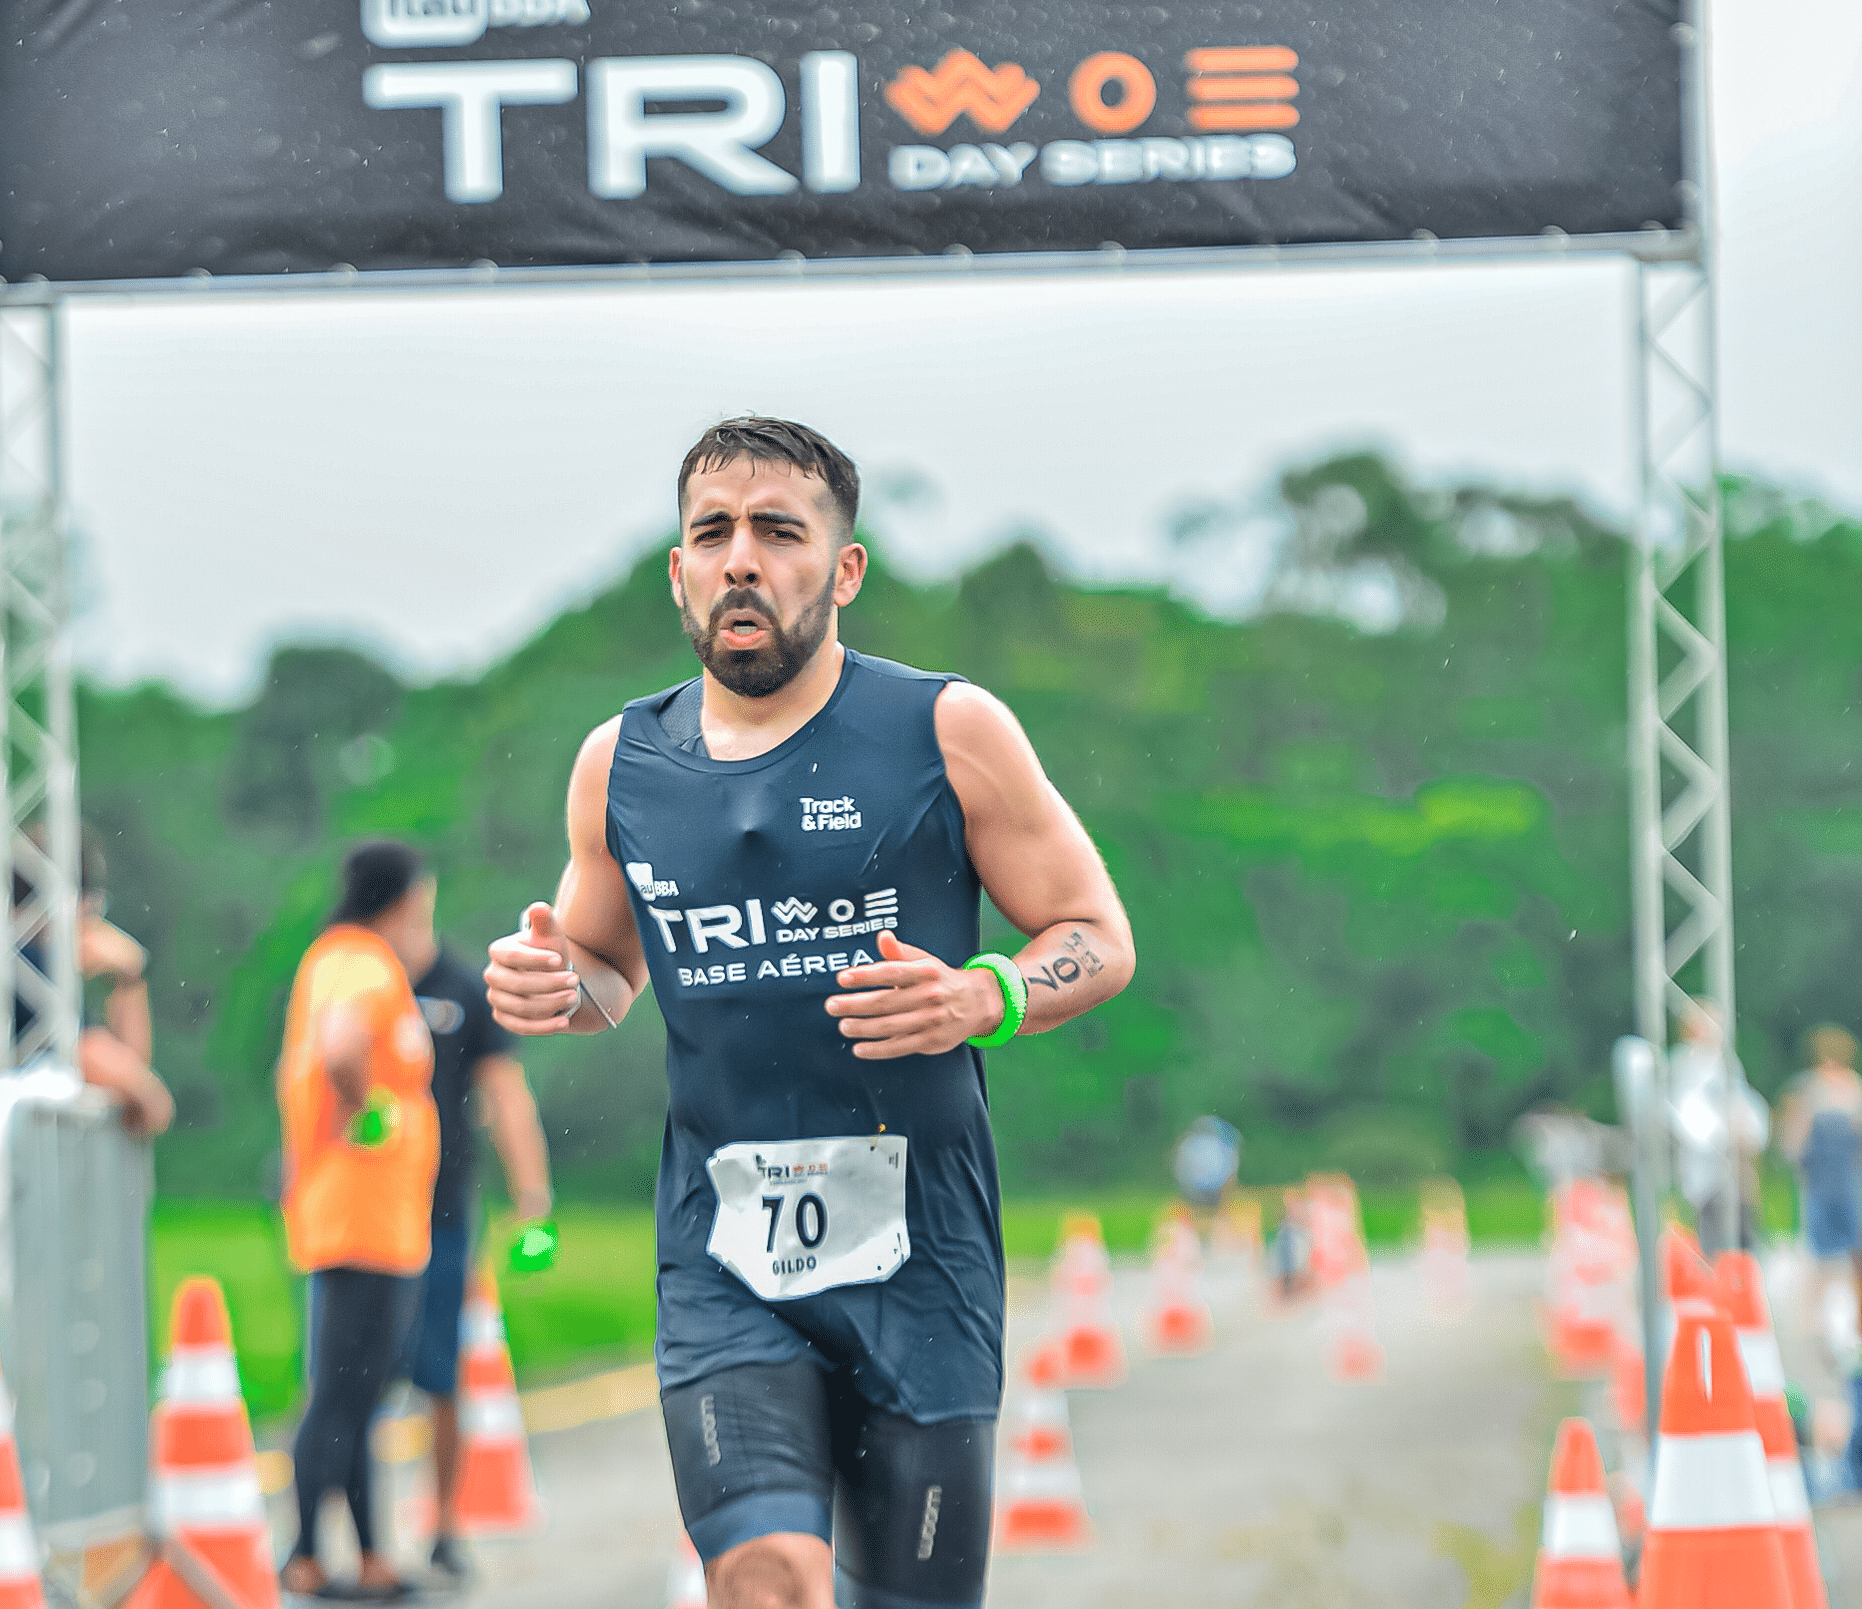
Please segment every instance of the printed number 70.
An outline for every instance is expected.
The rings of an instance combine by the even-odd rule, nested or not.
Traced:
[[[827,1212],[825,1204],[817,1194],[808,1191],[797,1200],[794,1217],[796,1234],[803,1245],[811,1250],[825,1238],[827,1226]],[[779,1196],[763,1196],[760,1203],[770,1216],[765,1253],[773,1253],[776,1235],[785,1199]]]

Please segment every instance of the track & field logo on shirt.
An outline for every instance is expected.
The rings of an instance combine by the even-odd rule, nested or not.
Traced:
[[[799,824],[804,832],[824,832],[858,830],[862,825],[862,817],[855,800],[849,795],[827,800],[802,796],[798,799],[803,811]]]

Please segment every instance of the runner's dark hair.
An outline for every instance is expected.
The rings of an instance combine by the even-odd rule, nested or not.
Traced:
[[[713,471],[746,457],[757,463],[783,463],[822,480],[841,519],[840,541],[844,543],[854,533],[860,496],[860,474],[852,461],[826,438],[808,426],[793,421],[757,416],[743,416],[712,425],[689,451],[681,466],[677,485],[679,504],[683,512],[688,481],[696,473]]]
[[[325,922],[326,927],[346,923],[367,923],[385,912],[407,893],[425,873],[424,859],[416,849],[397,840],[377,839],[358,843],[345,854],[341,870],[343,894]]]

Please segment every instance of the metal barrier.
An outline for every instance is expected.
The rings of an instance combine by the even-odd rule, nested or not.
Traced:
[[[16,1401],[16,1430],[30,1513],[41,1542],[57,1556],[140,1533],[144,1527],[148,1408],[146,1229],[153,1184],[149,1147],[125,1133],[113,1104],[65,1070],[40,1067],[0,1078],[0,1368]]]

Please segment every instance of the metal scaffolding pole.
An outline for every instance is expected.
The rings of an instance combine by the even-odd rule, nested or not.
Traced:
[[[1698,264],[1640,264],[1636,273],[1641,491],[1632,564],[1630,623],[1630,740],[1637,1031],[1657,1048],[1668,1045],[1670,1020],[1687,1023],[1703,999],[1720,1019],[1721,1042],[1730,1053],[1736,1028],[1733,948],[1724,601],[1711,274],[1704,260]],[[1715,1231],[1722,1246],[1738,1243],[1739,1148],[1728,1141]],[[1724,1133],[1732,1135],[1741,1081],[1729,1055]]]
[[[16,1069],[45,1056],[66,1067],[74,1066],[82,990],[76,955],[79,856],[76,758],[68,619],[68,586],[61,430],[62,307],[52,304],[0,308],[0,791],[5,803],[4,831],[0,831],[0,865],[12,890],[10,942],[0,945],[0,1034],[4,1035],[0,1068]]]
[[[1704,267],[1642,264],[1637,269],[1641,491],[1633,558],[1631,628],[1631,767],[1635,841],[1636,999],[1638,1031],[1654,1045],[1667,1043],[1666,1019],[1684,1015],[1694,995],[1703,995],[1723,1012],[1730,1043],[1734,1007],[1721,518],[1716,444],[1711,282]],[[1702,962],[1700,982],[1690,992],[1677,980],[1697,956]]]

